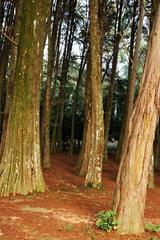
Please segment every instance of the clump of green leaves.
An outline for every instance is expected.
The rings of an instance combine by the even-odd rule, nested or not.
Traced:
[[[67,224],[66,227],[67,232],[68,231],[72,231],[73,227],[72,224]]]
[[[146,231],[153,232],[160,232],[160,224],[154,224],[149,223],[145,224],[145,227]]]
[[[109,232],[113,230],[117,229],[118,222],[117,221],[117,216],[116,212],[115,212],[111,210],[107,211],[100,211],[97,215],[96,226],[101,229],[106,231]]]
[[[154,236],[149,239],[151,240],[158,240],[160,239],[155,236]]]

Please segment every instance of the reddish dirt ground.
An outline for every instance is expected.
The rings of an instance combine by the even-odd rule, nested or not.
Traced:
[[[96,229],[95,224],[95,214],[101,210],[109,210],[112,206],[112,200],[118,166],[113,162],[104,163],[103,176],[104,189],[99,191],[83,188],[84,178],[74,174],[74,168],[78,157],[74,156],[72,159],[66,154],[62,154],[60,155],[56,155],[53,159],[53,165],[51,171],[44,171],[44,177],[49,190],[44,194],[39,194],[34,196],[20,197],[21,196],[0,199],[0,240],[72,240],[100,240],[104,239],[111,240],[140,240],[144,239],[149,240],[156,239],[156,240],[160,239],[160,234],[153,234],[146,232],[141,235],[130,235],[120,236],[115,232],[107,233],[103,231]],[[160,178],[156,177],[156,189],[148,189],[145,213],[145,219],[147,222],[160,223]]]

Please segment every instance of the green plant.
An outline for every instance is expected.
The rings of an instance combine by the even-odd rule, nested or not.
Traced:
[[[67,232],[68,231],[72,231],[73,227],[72,224],[67,224],[66,227]]]
[[[160,224],[154,224],[148,223],[146,224],[145,225],[145,230],[151,232],[160,232]]]
[[[154,236],[149,239],[151,240],[158,240],[160,239],[155,236]]]
[[[100,211],[97,215],[96,226],[101,229],[106,231],[109,232],[113,230],[117,229],[117,223],[118,225],[117,219],[117,215],[114,211],[110,210],[108,211]]]

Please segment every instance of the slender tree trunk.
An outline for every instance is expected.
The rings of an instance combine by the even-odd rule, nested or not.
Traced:
[[[48,38],[48,46],[49,44],[48,51],[48,67],[47,80],[45,92],[45,99],[43,112],[42,125],[42,142],[43,140],[42,149],[42,155],[44,163],[44,167],[49,169],[51,164],[50,161],[50,122],[51,102],[51,83],[52,83],[54,67],[56,50],[57,38],[58,35],[57,35],[60,18],[61,8],[62,1],[57,1],[57,4],[55,12],[53,25],[50,36]],[[51,13],[51,19],[52,17],[52,11]],[[51,7],[52,9],[52,4]]]
[[[80,84],[83,76],[84,69],[86,62],[86,52],[85,54],[86,48],[86,44],[84,44],[83,50],[81,58],[81,62],[79,71],[79,75],[78,75],[76,88],[75,93],[73,98],[72,109],[72,113],[71,128],[71,132],[70,149],[70,154],[72,157],[73,153],[74,139],[75,118],[76,116],[77,104],[78,96]]]
[[[5,146],[0,169],[1,176],[0,177],[0,195],[3,196],[13,195],[19,193],[25,195],[34,192],[44,192],[46,188],[43,178],[41,169],[40,152],[39,123],[39,119],[40,77],[42,60],[43,50],[43,46],[45,27],[46,15],[49,1],[43,0],[37,0],[33,1],[24,1],[22,9],[22,13],[20,35],[16,68],[13,98],[10,111],[7,129]]]
[[[115,82],[116,73],[118,58],[119,49],[119,45],[121,38],[121,22],[122,14],[123,0],[121,0],[120,3],[119,12],[118,23],[118,27],[117,34],[116,34],[114,46],[113,53],[112,69],[110,83],[108,96],[106,112],[105,117],[105,137],[104,154],[104,160],[107,161],[108,159],[108,151],[107,147],[109,135],[109,131],[111,119],[111,115],[112,107],[113,97]]]
[[[133,60],[131,63],[131,68],[129,71],[128,82],[129,80],[127,95],[127,101],[125,109],[125,111],[122,124],[122,128],[119,142],[118,147],[117,154],[116,159],[117,157],[117,161],[120,161],[122,155],[124,143],[126,141],[126,137],[128,132],[129,125],[129,121],[133,110],[134,102],[135,84],[137,76],[137,70],[139,59],[139,51],[141,39],[142,28],[143,24],[144,12],[144,0],[142,5],[142,3],[141,3],[139,15],[139,19],[138,28],[136,36],[136,42],[134,52]],[[133,46],[134,44],[134,39],[132,45]],[[134,28],[133,31],[135,32]]]
[[[159,43],[160,33],[160,7],[158,2],[158,8],[153,27],[146,60],[139,93],[129,125],[129,131],[124,149],[117,179],[113,208],[118,213],[118,232],[121,234],[137,234],[144,231],[144,225],[143,220],[147,186],[148,180],[150,162],[153,151],[153,144],[156,128],[159,118],[160,89],[160,73],[159,69],[160,55],[160,47]]]
[[[70,59],[73,42],[74,35],[75,29],[75,20],[74,15],[77,2],[77,0],[72,1],[70,0],[70,4],[69,15],[66,32],[65,43],[65,47],[63,56],[63,60],[61,77],[60,88],[59,92],[58,101],[56,112],[56,121],[54,125],[53,133],[54,145],[53,149],[57,148],[58,152],[62,150],[62,140],[63,122],[64,114],[65,94],[65,88],[67,80],[67,74],[68,72]],[[56,144],[57,141],[57,146],[55,146]]]
[[[91,86],[90,73],[90,69],[89,71],[90,66],[89,62],[87,64],[87,77],[85,81],[85,116],[84,123],[83,136],[83,140],[80,154],[77,168],[81,176],[86,176],[88,168],[90,149],[91,145],[90,145],[92,137],[92,135],[91,131],[88,130],[91,129],[91,103],[92,99],[91,94]],[[88,61],[89,61],[90,57],[89,58],[90,53],[90,49],[89,48],[88,57]]]

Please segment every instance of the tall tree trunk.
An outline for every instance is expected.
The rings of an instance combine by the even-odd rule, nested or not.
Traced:
[[[6,102],[4,110],[4,117],[3,122],[2,135],[0,149],[0,161],[2,157],[5,144],[5,140],[7,128],[10,105],[12,100],[13,94],[13,88],[15,75],[15,71],[17,58],[17,46],[19,42],[20,26],[20,20],[23,2],[22,0],[18,2],[17,1],[15,8],[16,11],[15,24],[13,36],[13,40],[16,45],[12,43],[11,50],[11,62],[9,68],[10,68],[9,71],[10,73],[9,78],[7,83]]]
[[[20,35],[16,68],[13,98],[10,111],[7,129],[5,147],[0,168],[0,196],[6,196],[18,193],[25,195],[34,192],[44,192],[46,188],[43,178],[41,169],[40,152],[39,123],[39,109],[40,77],[42,60],[46,15],[49,1],[43,0],[37,0],[33,1],[24,1],[22,9],[22,13]]]
[[[6,114],[5,116],[4,111],[6,100],[7,84],[7,76],[9,59],[11,52],[11,41],[6,37],[12,38],[14,15],[14,11],[15,9],[13,4],[9,2],[7,6],[3,6],[5,13],[3,17],[6,15],[9,16],[5,19],[2,19],[2,27],[1,25],[2,30],[0,31],[4,32],[5,36],[2,37],[1,42],[0,63],[1,61],[0,70],[0,138],[2,134],[3,119],[6,118]]]
[[[50,168],[51,163],[50,162],[50,122],[51,102],[51,85],[53,77],[54,66],[55,62],[55,57],[56,51],[57,39],[58,33],[57,35],[60,19],[61,8],[62,0],[59,1],[57,1],[56,9],[55,12],[53,25],[50,36],[50,38],[48,34],[48,46],[49,44],[48,51],[48,67],[47,80],[45,92],[45,96],[43,113],[42,118],[42,143],[43,141],[42,148],[42,154],[44,166],[46,168]],[[51,12],[51,19],[52,17],[52,10]],[[51,7],[52,9],[52,4]]]
[[[108,97],[106,110],[105,117],[105,137],[104,154],[104,160],[108,161],[108,151],[107,146],[108,142],[110,125],[111,119],[112,104],[113,100],[113,95],[114,91],[115,81],[117,67],[119,48],[119,46],[121,38],[121,28],[122,14],[123,0],[121,0],[120,3],[119,9],[118,26],[117,32],[115,37],[115,41],[114,45],[113,54],[112,69],[110,83]]]
[[[78,170],[80,175],[82,176],[86,176],[88,168],[90,150],[92,135],[91,131],[89,131],[91,128],[91,103],[92,99],[91,94],[91,86],[90,73],[90,69],[89,71],[90,66],[89,62],[87,64],[87,77],[85,81],[85,116],[84,121],[83,138],[82,145],[80,154],[78,162],[77,170]],[[90,48],[89,46],[88,57],[88,61],[89,61],[90,57],[89,58],[90,52]]]
[[[139,56],[139,51],[141,39],[142,28],[143,24],[144,12],[144,1],[140,6],[139,19],[138,28],[136,36],[136,42],[134,50],[134,54],[133,59],[130,65],[131,67],[129,70],[128,80],[129,84],[128,83],[127,99],[124,116],[123,119],[121,133],[119,142],[118,147],[117,154],[116,159],[117,157],[117,161],[120,161],[122,155],[124,143],[126,140],[127,132],[128,134],[129,121],[133,110],[134,102],[135,84],[137,76],[137,71]],[[133,40],[132,47],[134,44],[134,37]],[[135,32],[135,29],[132,30]],[[130,58],[131,59],[132,59],[131,55]]]
[[[75,92],[73,98],[72,109],[72,113],[71,128],[71,132],[70,149],[70,154],[72,157],[73,153],[74,139],[74,137],[75,120],[77,107],[78,96],[80,84],[82,79],[85,66],[87,57],[86,48],[87,39],[85,38],[82,54],[81,58],[81,62],[78,76],[77,81]],[[87,34],[87,25],[86,27],[86,36]]]
[[[54,143],[52,145],[55,150],[57,148],[58,152],[62,150],[62,138],[63,122],[64,114],[65,94],[65,88],[67,80],[67,76],[71,54],[75,29],[75,17],[74,19],[76,4],[77,4],[77,0],[72,1],[70,0],[70,4],[69,15],[66,32],[65,43],[64,53],[63,56],[63,60],[60,84],[58,99],[57,103],[55,123],[54,125],[53,134]],[[55,146],[56,144],[57,141],[57,146]]]
[[[152,31],[147,55],[139,93],[129,125],[129,130],[124,149],[117,179],[113,208],[118,213],[118,232],[121,234],[130,234],[128,233],[136,234],[144,231],[144,225],[143,220],[147,186],[150,162],[153,151],[153,143],[157,124],[159,119],[160,87],[160,73],[159,69],[160,55],[160,46],[159,42],[160,36],[160,3],[158,3],[158,7]]]
[[[86,133],[83,137],[84,145],[83,158],[83,165],[88,162],[87,172],[85,181],[85,185],[94,188],[100,188],[102,183],[102,165],[104,145],[104,132],[103,109],[102,100],[101,77],[101,56],[102,44],[101,31],[100,33],[101,27],[101,23],[98,14],[99,10],[99,6],[102,1],[94,0],[90,0],[89,3],[90,27],[89,42],[89,51],[88,66],[88,70],[87,87],[89,87],[87,90],[90,96],[88,106],[90,105],[90,116],[88,116],[88,112],[86,117],[89,117],[88,122],[86,126]],[[87,155],[85,154],[87,150]],[[87,157],[89,159],[84,159]]]

